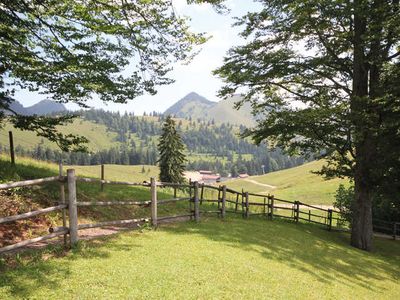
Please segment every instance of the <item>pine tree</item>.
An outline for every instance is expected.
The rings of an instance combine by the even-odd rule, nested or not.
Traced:
[[[159,140],[158,149],[160,156],[158,161],[160,168],[160,181],[165,182],[182,183],[184,180],[183,173],[185,169],[186,158],[184,152],[184,145],[179,134],[177,132],[175,126],[175,121],[169,115],[163,124],[162,133]]]

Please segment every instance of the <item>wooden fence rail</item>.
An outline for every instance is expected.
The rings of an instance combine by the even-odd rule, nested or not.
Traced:
[[[78,230],[107,226],[135,224],[150,222],[154,227],[158,226],[158,222],[192,217],[196,222],[200,221],[201,214],[216,214],[223,219],[229,213],[242,214],[243,218],[248,218],[252,216],[263,216],[272,220],[275,217],[290,219],[296,222],[303,221],[322,225],[331,230],[343,221],[341,214],[337,211],[303,203],[299,201],[292,201],[276,198],[272,195],[266,195],[241,191],[236,191],[225,186],[200,185],[196,182],[185,184],[158,182],[152,177],[149,182],[141,183],[105,180],[104,167],[101,172],[101,179],[76,177],[74,169],[67,169],[67,176],[63,176],[62,165],[60,165],[59,176],[0,184],[0,190],[37,185],[55,182],[60,185],[60,201],[58,205],[40,209],[22,214],[0,218],[0,223],[13,222],[56,211],[62,211],[63,223],[62,227],[50,228],[50,234],[20,242],[0,248],[0,254],[10,251],[38,242],[54,238],[63,235],[66,244],[68,234],[70,245],[76,244],[79,239]],[[78,201],[76,193],[76,182],[100,183],[103,190],[106,184],[149,187],[150,200],[146,201],[88,201],[84,202]],[[118,206],[132,205],[150,208],[151,217],[122,220],[105,221],[92,224],[78,224],[78,207],[99,206]],[[158,206],[181,201],[187,201],[189,205],[189,213],[169,216],[158,217]],[[377,220],[382,222],[374,224],[374,228],[380,228],[392,233],[395,240],[399,235],[400,223]],[[157,188],[174,188],[174,197],[170,199],[157,199]],[[68,199],[65,198],[64,186],[66,182],[68,190]],[[187,196],[177,197],[177,191],[190,194]],[[206,197],[206,190],[212,191],[212,196]],[[199,208],[205,203],[209,203],[205,210]],[[68,225],[67,222],[67,211],[68,213]]]

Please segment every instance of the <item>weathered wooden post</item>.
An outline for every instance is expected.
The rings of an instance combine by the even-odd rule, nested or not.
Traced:
[[[218,196],[217,198],[218,202],[217,200],[218,207],[218,211],[222,212],[221,211],[221,196],[222,188],[220,185],[218,188]]]
[[[249,216],[249,194],[247,191],[245,194],[246,208],[245,213],[245,217],[248,218]]]
[[[264,199],[263,213],[265,217],[266,215],[266,206],[267,206],[266,202],[266,198],[264,196],[263,201]]]
[[[177,190],[176,186],[173,187],[174,191],[174,198],[177,198]]]
[[[60,186],[60,202],[61,204],[65,204],[65,190],[63,178],[63,166],[61,161],[59,164],[59,168]],[[63,209],[62,212],[62,217],[63,227],[66,227],[66,209]],[[67,245],[67,234],[65,234],[64,237],[64,247],[68,246]]]
[[[239,195],[241,194],[237,193],[236,196],[235,211],[236,213],[238,209],[239,199]]]
[[[397,227],[398,223],[394,222],[393,227],[393,239],[396,240],[397,231]]]
[[[101,164],[101,182],[102,180],[101,185],[101,191],[105,190],[104,189],[104,185],[103,181],[105,180],[105,173],[104,164]]]
[[[309,216],[308,220],[311,221],[311,210],[309,210],[308,216]]]
[[[157,227],[158,222],[157,221],[157,190],[156,181],[154,177],[151,177],[150,182],[151,180],[151,218],[152,226]]]
[[[188,206],[189,214],[191,214],[190,219],[191,220],[193,220],[194,209],[192,208],[194,201],[193,190],[194,192],[194,186],[190,178],[189,179],[189,199]]]
[[[270,212],[270,219],[273,220],[274,216],[274,195],[267,195],[269,196],[271,201]]]
[[[71,246],[75,245],[78,241],[78,221],[77,208],[76,187],[76,183],[75,170],[73,169],[68,169],[67,171],[68,189],[68,197],[69,219],[69,228],[70,242]]]
[[[221,216],[224,220],[226,213],[226,185],[223,185],[222,190],[222,205],[221,212]]]
[[[201,205],[203,201],[204,197],[204,183],[202,183],[201,188],[200,204]]]
[[[9,138],[10,150],[10,154],[11,162],[12,166],[15,166],[15,155],[14,148],[13,135],[12,131],[9,131]]]
[[[244,198],[245,200],[245,195],[243,191],[243,190],[242,188],[241,200],[242,214],[242,218],[246,217],[245,216],[245,202]]]
[[[200,220],[199,202],[199,185],[197,181],[195,182],[194,183],[194,217],[196,222],[199,222]]]
[[[332,228],[332,209],[328,209],[328,230],[330,231]]]
[[[299,215],[300,203],[299,201],[295,201],[295,210],[296,208],[295,213],[295,221],[298,222],[299,222]]]

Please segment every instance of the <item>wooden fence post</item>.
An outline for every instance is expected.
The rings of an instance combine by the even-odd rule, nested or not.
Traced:
[[[198,222],[200,221],[199,202],[199,185],[197,181],[195,182],[194,183],[194,213],[195,221]]]
[[[9,131],[9,138],[10,150],[10,154],[11,162],[12,166],[15,166],[15,155],[14,148],[13,135],[12,131]]]
[[[249,216],[249,193],[247,192],[245,194],[246,208],[245,215],[247,219]]]
[[[174,191],[174,198],[177,198],[177,190],[176,186],[173,187]]]
[[[101,179],[102,181],[105,180],[105,173],[104,164],[101,164]],[[104,189],[104,184],[105,183],[101,182],[101,191],[105,190]]]
[[[269,196],[271,201],[270,212],[270,219],[273,220],[274,216],[274,195],[271,195]]]
[[[64,182],[60,182],[60,202],[61,204],[65,204],[65,193]],[[63,209],[62,212],[62,217],[63,227],[67,227],[66,220],[66,209]],[[59,174],[61,180],[63,177],[63,166],[61,162],[59,164]],[[67,245],[67,234],[64,234],[64,247],[68,246]]]
[[[222,189],[221,191],[221,186],[218,187],[218,192],[217,201],[218,199],[217,203],[218,207],[218,211],[221,211],[221,195]]]
[[[328,230],[330,231],[332,228],[332,209],[328,209]]]
[[[236,196],[235,210],[235,214],[236,213],[238,209],[239,199],[239,195],[241,194],[237,193]]]
[[[241,201],[242,211],[242,216],[244,219],[245,215],[245,203],[244,198],[245,200],[245,195],[243,191],[243,188],[242,191],[242,195],[241,193],[242,197]]]
[[[221,216],[224,220],[225,217],[226,211],[226,185],[223,185],[222,190],[222,205]]]
[[[202,183],[201,188],[200,205],[201,204],[202,204],[204,197],[204,183]]]
[[[189,179],[189,200],[190,198],[189,203],[189,213],[192,214],[193,214],[192,204],[194,201],[194,195],[192,198],[192,188],[194,191],[194,186],[190,178]],[[193,218],[191,215],[190,220],[193,220]]]
[[[295,208],[296,206],[295,210],[296,208],[295,213],[295,219],[296,223],[299,222],[299,209],[300,203],[299,201],[295,201]]]
[[[157,221],[157,192],[156,181],[154,177],[151,177],[150,182],[151,180],[151,218],[152,226],[157,227],[158,222]]]
[[[68,197],[69,219],[69,226],[70,242],[71,246],[75,245],[78,241],[78,221],[77,208],[76,187],[76,183],[75,170],[73,169],[68,169],[67,171],[68,187]]]
[[[264,196],[264,200],[263,198],[264,202],[263,210],[264,218],[266,215],[266,206],[267,206],[266,202],[266,198]]]

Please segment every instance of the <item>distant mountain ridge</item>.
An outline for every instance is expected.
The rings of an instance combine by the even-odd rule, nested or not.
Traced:
[[[58,112],[63,112],[67,111],[66,107],[61,103],[59,103],[49,100],[43,100],[33,105],[28,107],[24,107],[21,103],[16,100],[12,99],[12,101],[10,104],[10,109],[21,115],[46,115]]]
[[[249,127],[253,126],[255,122],[254,118],[251,112],[252,110],[250,104],[246,103],[237,111],[234,107],[235,103],[241,101],[242,97],[238,95],[216,102],[211,101],[200,95],[194,92],[191,92],[183,98],[175,103],[164,112],[164,115],[173,115],[180,118],[186,118],[199,119],[209,121],[213,120],[219,123],[228,123],[238,125],[243,125]]]

